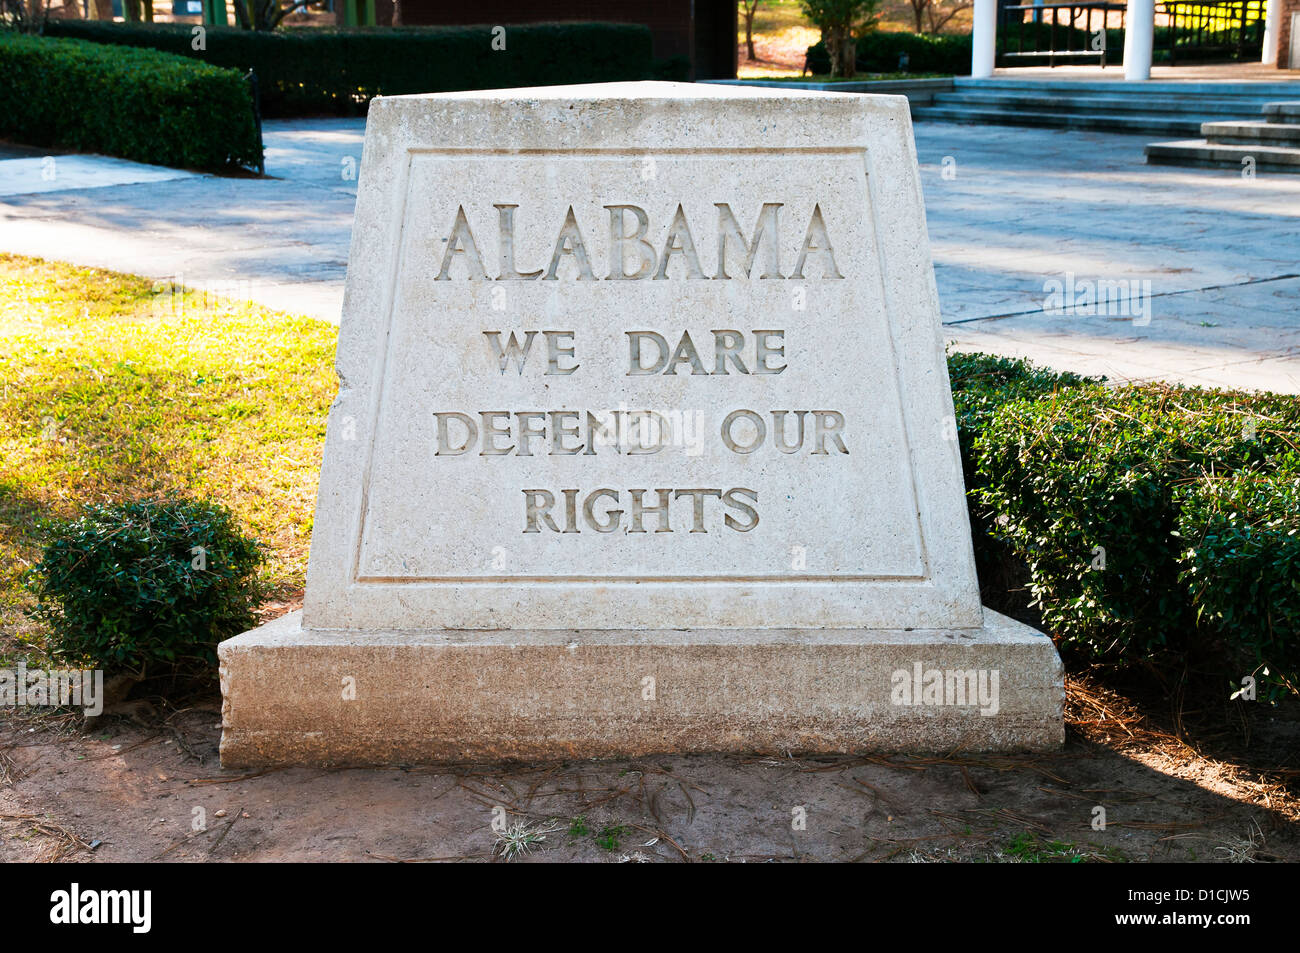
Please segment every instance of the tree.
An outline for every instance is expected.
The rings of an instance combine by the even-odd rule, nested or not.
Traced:
[[[973,4],[968,0],[909,0],[915,24],[915,32],[936,35],[959,13],[970,8]]]
[[[800,0],[800,6],[805,16],[816,26],[820,28],[830,59],[832,76],[850,78],[855,75],[856,45],[853,33],[855,28],[867,26],[875,15],[879,0]]]
[[[268,31],[276,29],[288,15],[316,4],[321,0],[295,0],[281,7],[279,0],[236,0],[233,4],[236,22],[239,28],[246,30]]]
[[[124,0],[123,5],[124,19],[128,22],[153,22],[154,17],[153,13],[152,0]]]
[[[740,0],[743,10],[745,25],[746,42],[748,59],[752,61],[757,59],[753,38],[753,23],[756,11],[761,0]]]
[[[34,19],[24,0],[0,0],[0,25],[22,32],[33,32],[38,28],[39,20]]]

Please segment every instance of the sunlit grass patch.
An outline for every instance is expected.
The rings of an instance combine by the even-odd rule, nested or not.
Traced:
[[[39,519],[73,514],[82,502],[129,499],[167,492],[219,499],[234,510],[247,531],[269,546],[262,581],[273,588],[303,585],[327,409],[337,387],[332,363],[337,330],[324,322],[187,291],[149,279],[0,254],[0,635],[0,658],[14,650],[13,638],[39,643],[39,633],[21,612],[30,603],[21,585],[22,574],[40,553]]]

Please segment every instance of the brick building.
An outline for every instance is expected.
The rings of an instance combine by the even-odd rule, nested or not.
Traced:
[[[1278,30],[1277,66],[1281,69],[1300,70],[1300,36],[1296,36],[1300,28],[1300,0],[1270,0],[1270,2],[1280,2],[1280,15],[1277,22]]]

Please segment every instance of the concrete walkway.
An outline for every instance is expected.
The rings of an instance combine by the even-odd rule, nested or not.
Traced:
[[[1141,159],[1146,138],[1109,133],[920,123],[916,133],[946,336],[961,349],[1030,357],[1050,366],[1124,379],[1160,378],[1195,384],[1264,389],[1300,394],[1300,176],[1262,173],[1250,179],[1235,171],[1146,166]],[[1053,282],[1081,291],[1112,289],[1120,298],[1107,313],[1048,314]]]
[[[341,308],[364,126],[363,118],[266,122],[264,130],[268,179],[232,178],[182,173],[183,179],[85,188],[71,174],[62,176],[63,190],[17,196],[0,162],[0,250],[173,280],[215,294],[244,298],[337,323]],[[99,163],[121,162],[98,157]]]
[[[47,192],[102,188],[113,186],[176,180],[199,177],[197,173],[100,156],[74,155],[29,155],[10,158],[0,152],[0,196],[18,196]]]
[[[1147,167],[1142,160],[1143,137],[1056,130],[918,123],[916,133],[946,336],[957,348],[1031,357],[1047,365],[1124,379],[1162,379],[1300,393],[1300,176],[1263,174],[1249,179],[1234,171]],[[362,120],[302,120],[266,123],[268,180],[190,175],[112,184],[105,169],[80,168],[61,156],[54,188],[27,192],[0,161],[0,250],[143,274],[338,322],[363,132]],[[1079,303],[1090,289],[1102,293],[1102,313],[1050,313],[1057,285]],[[120,160],[80,160],[85,164],[110,163],[123,176]]]

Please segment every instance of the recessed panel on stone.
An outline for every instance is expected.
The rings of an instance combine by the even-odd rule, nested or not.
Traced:
[[[362,532],[358,579],[443,582],[489,579],[616,581],[658,577],[679,581],[922,578],[925,570],[889,327],[861,155],[731,151],[640,156],[629,153],[452,156],[424,153],[412,157],[379,415],[369,451],[372,480]],[[803,254],[810,223],[835,243]],[[572,251],[559,238],[572,211]],[[500,276],[503,239],[513,260]],[[662,489],[672,490],[666,513],[659,509]],[[492,203],[478,196],[490,181]],[[745,253],[760,233],[755,259]]]

